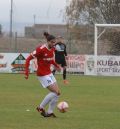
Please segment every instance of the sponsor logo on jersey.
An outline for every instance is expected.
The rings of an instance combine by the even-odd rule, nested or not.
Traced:
[[[48,61],[54,60],[53,56],[52,58],[43,58],[43,60]]]

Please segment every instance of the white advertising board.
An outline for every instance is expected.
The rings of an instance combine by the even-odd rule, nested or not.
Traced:
[[[118,56],[99,56],[97,63],[97,71],[98,75],[111,76],[120,76],[120,57]]]
[[[95,75],[95,69],[94,56],[92,55],[86,55],[85,58],[86,59],[85,64],[86,64],[85,67],[85,75]]]
[[[0,73],[23,73],[24,72],[25,64],[25,60],[28,55],[29,54],[23,53],[0,53]],[[30,71],[31,73],[33,69],[31,68],[31,64],[30,66]]]
[[[85,74],[88,75],[94,75],[98,74],[96,75],[111,76],[120,76],[120,57],[118,56],[98,56],[97,59],[97,70],[96,72],[95,67],[94,56],[88,56],[87,54],[86,59],[86,70]]]
[[[85,55],[78,55],[70,54],[68,55],[67,66],[67,70],[68,72],[72,72],[77,73],[84,74],[85,70]]]
[[[118,56],[98,56],[97,59],[97,69],[95,69],[95,59],[93,55],[76,55],[70,54],[68,55],[67,66],[67,71],[73,73],[89,75],[95,75],[112,76],[120,76],[120,57]],[[26,53],[0,53],[0,73],[23,73],[25,69],[25,61],[26,57],[30,54]],[[30,72],[33,72],[37,70],[37,63],[36,59],[35,59],[30,62]]]

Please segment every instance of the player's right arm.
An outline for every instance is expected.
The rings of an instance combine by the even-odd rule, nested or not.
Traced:
[[[29,75],[29,71],[30,61],[38,56],[40,56],[41,51],[40,46],[35,49],[37,50],[35,50],[27,57],[25,65],[25,78],[28,79]]]
[[[29,75],[29,70],[30,62],[36,55],[36,50],[34,51],[26,58],[25,67],[25,79],[28,79]]]
[[[30,62],[33,58],[34,57],[30,54],[27,58],[26,60],[25,67],[25,79],[28,79],[29,75],[29,68]]]

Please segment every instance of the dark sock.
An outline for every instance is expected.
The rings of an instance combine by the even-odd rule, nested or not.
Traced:
[[[63,78],[65,81],[66,77],[66,67],[63,71]]]

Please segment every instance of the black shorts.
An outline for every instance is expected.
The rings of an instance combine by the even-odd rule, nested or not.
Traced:
[[[56,59],[58,58],[55,59],[56,63],[61,65],[61,67],[67,66],[66,61],[65,59]]]

